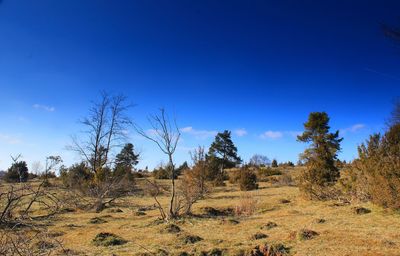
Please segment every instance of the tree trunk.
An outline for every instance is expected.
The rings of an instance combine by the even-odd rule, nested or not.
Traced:
[[[175,194],[175,173],[172,156],[170,153],[169,158],[169,165],[171,169],[171,183],[172,189],[171,187],[172,192],[170,202],[169,212],[170,218],[176,218],[177,213],[176,215],[174,208]]]

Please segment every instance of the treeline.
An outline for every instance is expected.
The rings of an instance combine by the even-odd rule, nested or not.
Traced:
[[[183,213],[188,215],[193,204],[204,197],[210,190],[209,186],[224,186],[227,181],[238,184],[241,190],[252,190],[258,188],[258,181],[273,181],[288,185],[295,184],[293,177],[282,172],[282,168],[287,170],[295,166],[293,162],[278,163],[276,159],[270,160],[267,156],[256,154],[245,164],[241,158],[228,130],[218,133],[207,151],[202,146],[190,153],[192,162],[176,166],[174,160],[175,151],[181,134],[175,120],[171,120],[162,108],[158,114],[149,116],[151,131],[144,130],[125,116],[130,105],[126,103],[126,98],[120,95],[114,96],[103,93],[99,101],[93,104],[88,116],[82,120],[83,133],[72,138],[72,144],[68,147],[82,157],[82,161],[67,168],[63,166],[60,156],[50,156],[46,158],[46,165],[39,176],[44,180],[46,186],[50,186],[49,178],[54,177],[58,170],[64,187],[78,191],[83,195],[96,199],[92,207],[99,211],[119,197],[137,193],[135,178],[142,178],[146,180],[149,192],[157,202],[157,197],[166,191],[158,184],[157,179],[167,179],[171,181],[171,188],[167,191],[172,198],[168,210],[159,205],[160,213],[164,219],[176,217]],[[304,126],[304,132],[297,137],[297,141],[311,145],[301,154],[297,165],[303,167],[297,169],[296,181],[302,194],[307,198],[322,200],[339,198],[351,200],[369,200],[384,207],[399,209],[400,205],[398,198],[400,187],[400,103],[396,105],[386,131],[382,134],[374,134],[364,143],[358,147],[359,157],[350,163],[338,160],[342,139],[338,131],[330,132],[330,118],[326,112],[312,112]],[[136,170],[141,155],[136,152],[132,143],[126,143],[127,139],[126,132],[132,125],[140,135],[155,143],[168,159],[168,163],[155,168],[152,172]],[[17,157],[6,173],[4,179],[10,182],[24,182],[36,176],[28,172],[27,164]],[[271,176],[283,176],[278,181]],[[113,154],[117,148],[121,148],[118,154]],[[235,167],[235,171],[227,171]]]

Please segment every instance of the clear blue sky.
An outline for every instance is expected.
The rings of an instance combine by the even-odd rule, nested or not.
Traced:
[[[68,165],[80,159],[63,148],[70,142],[70,136],[81,130],[76,121],[86,115],[91,100],[95,100],[100,90],[125,93],[137,106],[129,112],[136,122],[147,129],[146,116],[161,107],[176,115],[180,128],[186,128],[176,156],[177,163],[189,159],[188,150],[198,145],[209,146],[216,131],[231,130],[240,154],[245,161],[254,153],[264,154],[279,161],[295,161],[305,146],[295,141],[294,135],[299,132],[310,111],[327,111],[331,118],[331,128],[342,130],[343,142],[342,159],[351,160],[357,155],[356,146],[362,142],[373,132],[383,130],[385,118],[389,115],[393,98],[400,95],[400,45],[385,37],[380,27],[380,22],[400,27],[400,1],[181,1],[29,0],[1,0],[0,5],[0,169],[6,169],[10,163],[10,154],[22,153],[29,166],[34,161],[43,161],[46,155],[60,154]],[[141,166],[154,166],[163,159],[162,154],[150,143],[139,137],[132,130],[131,141],[142,153]]]

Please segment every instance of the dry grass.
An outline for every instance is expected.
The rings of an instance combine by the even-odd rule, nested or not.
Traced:
[[[291,255],[399,255],[400,247],[400,214],[390,213],[370,204],[362,204],[356,206],[370,209],[371,213],[363,215],[354,214],[354,205],[341,205],[331,201],[323,202],[307,201],[299,197],[298,187],[273,187],[266,183],[260,183],[260,189],[255,193],[251,193],[251,200],[258,202],[255,210],[248,216],[235,217],[237,221],[234,225],[226,220],[234,216],[204,216],[202,209],[209,206],[219,210],[234,209],[243,202],[243,195],[235,184],[216,189],[210,197],[195,204],[193,210],[196,217],[185,218],[175,222],[181,231],[177,233],[165,232],[167,224],[156,221],[159,215],[157,209],[151,207],[154,203],[151,197],[130,197],[118,202],[116,207],[123,212],[108,210],[102,213],[95,213],[78,210],[74,212],[67,212],[53,219],[48,231],[58,234],[65,247],[83,255],[136,255],[163,250],[168,252],[172,255],[185,251],[197,255],[202,251],[210,251],[218,248],[225,252],[225,255],[232,255],[241,250],[248,250],[265,243],[272,244],[280,243],[289,248]],[[92,241],[101,232],[114,234],[128,243],[120,245],[105,247],[95,246]],[[316,231],[319,235],[310,240],[291,239],[290,234],[304,229]],[[261,240],[255,240],[250,238],[260,232],[265,233],[267,237]],[[185,238],[189,236],[202,238],[194,243],[185,243]],[[106,219],[107,223],[90,224],[93,218]],[[267,224],[273,222],[277,225],[270,229],[263,229]],[[138,208],[145,209],[146,215],[137,215]],[[160,197],[162,204],[167,204],[169,199],[165,196]],[[289,199],[290,203],[282,204],[281,199]],[[323,218],[324,222],[316,221]]]

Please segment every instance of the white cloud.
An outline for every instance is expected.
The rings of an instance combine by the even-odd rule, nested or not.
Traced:
[[[260,138],[265,139],[278,139],[283,137],[283,132],[279,131],[268,131],[264,132],[264,133],[260,135]]]
[[[247,133],[246,129],[242,128],[243,129],[238,129],[234,131],[234,134],[239,137],[243,137],[243,136],[247,135]]]
[[[364,124],[356,124],[346,128],[345,129],[341,129],[340,132],[343,134],[345,134],[349,132],[354,133],[358,132],[358,131],[363,129],[367,126]]]
[[[22,143],[21,139],[20,139],[17,137],[11,135],[5,134],[1,134],[0,132],[0,142],[1,142],[11,145],[21,144]]]
[[[33,108],[46,111],[49,112],[53,112],[55,111],[55,107],[49,106],[39,104],[35,104],[34,103]]]
[[[181,132],[184,133],[195,136],[196,138],[201,139],[207,139],[207,138],[215,136],[218,132],[217,131],[209,130],[197,130],[190,126],[189,127],[185,127],[180,129]]]

